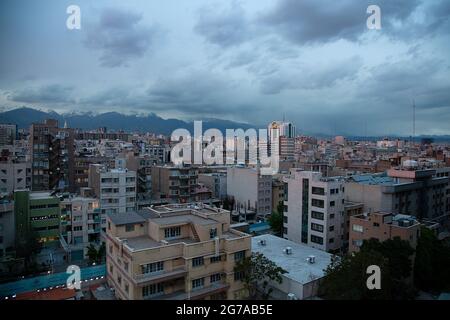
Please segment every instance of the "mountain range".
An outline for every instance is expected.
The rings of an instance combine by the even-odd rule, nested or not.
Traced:
[[[0,112],[0,123],[10,123],[17,124],[19,128],[24,128],[28,129],[32,123],[42,122],[46,119],[57,119],[61,127],[66,121],[68,127],[73,128],[88,130],[96,129],[102,127],[106,127],[110,130],[117,131],[122,130],[128,132],[150,132],[160,134],[170,135],[175,129],[182,128],[193,131],[193,122],[176,119],[164,119],[153,113],[146,115],[128,115],[115,112],[110,112],[98,114],[90,113],[66,113],[60,114],[54,111],[47,112],[27,107],[23,107],[3,112]],[[223,132],[227,129],[236,129],[241,128],[245,130],[251,127],[251,125],[227,120],[215,119],[208,119],[203,119],[203,131],[212,128],[217,128]]]

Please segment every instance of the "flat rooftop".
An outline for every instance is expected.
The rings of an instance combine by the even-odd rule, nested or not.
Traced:
[[[115,225],[122,225],[138,223],[142,223],[147,222],[145,218],[139,214],[135,212],[128,212],[126,213],[108,213],[107,215]]]
[[[30,192],[30,199],[33,200],[46,199],[53,198],[57,197],[51,194],[51,192],[45,191],[40,191],[36,192]]]
[[[148,236],[142,236],[138,237],[126,238],[127,239],[122,238],[122,240],[126,240],[126,245],[131,249],[134,251],[137,250],[150,249],[160,247],[164,245],[162,242],[159,242],[152,239]],[[193,239],[187,238],[179,238],[181,239],[167,240],[167,244],[184,243],[188,244],[192,243],[196,243],[197,241]]]
[[[252,252],[262,253],[266,257],[288,272],[284,276],[302,284],[305,284],[324,276],[324,271],[331,262],[332,255],[324,251],[313,248],[302,244],[298,244],[288,240],[271,235],[267,234],[263,235],[252,237]],[[283,251],[287,247],[292,247],[292,254],[288,255]],[[315,263],[311,264],[307,260],[309,256],[315,256]],[[259,240],[266,240],[266,245],[261,245]]]

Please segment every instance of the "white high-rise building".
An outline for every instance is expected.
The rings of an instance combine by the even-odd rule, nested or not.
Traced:
[[[121,168],[107,170],[101,165],[90,165],[89,174],[89,185],[93,190],[95,194],[100,200],[101,213],[122,213],[134,211],[136,210],[136,172]]]
[[[287,191],[285,194],[285,205],[283,238],[299,243],[304,243],[315,248],[327,251],[335,251],[340,250],[343,244],[344,236],[344,181],[341,177],[327,178],[323,177],[321,173],[309,171],[302,171],[298,169],[291,169],[291,176],[284,178],[287,185]]]

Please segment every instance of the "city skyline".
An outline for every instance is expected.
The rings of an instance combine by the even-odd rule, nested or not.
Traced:
[[[444,1],[375,1],[381,9],[382,30],[368,30],[366,25],[368,1],[323,2],[282,0],[276,1],[235,1],[210,3],[198,0],[187,3],[132,1],[126,4],[116,1],[38,2],[2,1],[0,13],[1,21],[0,41],[7,50],[0,55],[0,108],[8,110],[24,106],[60,112],[103,112],[114,111],[126,114],[154,113],[164,118],[198,120],[210,117],[248,123],[256,127],[286,115],[286,120],[293,122],[301,131],[329,134],[345,132],[350,135],[413,135],[413,98],[416,105],[416,135],[450,135],[450,90],[448,49],[450,5]],[[72,3],[81,8],[81,30],[66,29],[67,8]]]

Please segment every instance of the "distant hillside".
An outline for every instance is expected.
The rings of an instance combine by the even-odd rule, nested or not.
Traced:
[[[94,114],[90,113],[80,114],[71,113],[65,114],[59,114],[55,112],[45,112],[31,108],[23,107],[0,113],[0,123],[12,123],[17,124],[19,128],[28,128],[34,122],[41,122],[47,119],[52,118],[58,120],[61,127],[66,120],[69,128],[89,129],[96,129],[100,127],[106,127],[110,130],[123,130],[129,132],[149,132],[168,135],[178,128],[183,128],[193,131],[193,122],[188,122],[176,119],[164,119],[154,114],[150,114],[146,116],[131,115],[127,115],[115,112],[111,112],[100,114]],[[251,127],[247,124],[225,120],[215,119],[205,119],[203,122],[203,130],[210,128],[216,128],[224,132],[227,129],[236,129],[238,128],[247,129]]]

